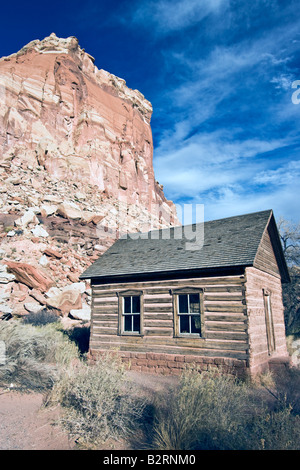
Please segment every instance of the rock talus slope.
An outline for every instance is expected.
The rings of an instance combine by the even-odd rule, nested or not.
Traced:
[[[0,60],[0,312],[22,315],[48,305],[65,315],[71,311],[83,309],[85,318],[89,301],[89,286],[78,282],[78,275],[123,232],[143,231],[178,224],[174,204],[165,198],[162,186],[156,182],[153,169],[153,147],[150,121],[153,107],[139,91],[128,88],[125,81],[95,66],[94,59],[80,47],[75,37],[60,39],[53,33],[47,38],[30,42],[18,52]]]

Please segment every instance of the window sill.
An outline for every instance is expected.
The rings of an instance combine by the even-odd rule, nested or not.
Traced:
[[[204,339],[204,337],[197,333],[181,333],[177,335],[174,337],[179,338],[192,338],[196,339],[196,338],[200,339]]]
[[[203,338],[203,336],[202,336],[198,333],[180,333],[175,337],[178,338]]]
[[[145,335],[143,333],[131,332],[122,332],[118,334],[120,335],[118,336],[130,336],[141,337]]]

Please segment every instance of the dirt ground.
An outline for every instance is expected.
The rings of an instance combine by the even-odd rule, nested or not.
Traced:
[[[16,391],[0,389],[0,450],[74,450],[78,448],[77,444],[56,424],[59,417],[59,408],[55,409],[43,408],[43,395],[38,393],[21,393]],[[166,377],[134,372],[128,372],[128,376],[132,380],[141,388],[141,392],[152,394],[174,384],[179,380],[175,377]],[[120,447],[124,449],[126,445],[120,443]]]
[[[76,444],[69,441],[68,436],[57,426],[53,424],[58,417],[58,410],[49,410],[43,407],[43,394],[33,393],[26,394],[13,391],[0,390],[0,450],[70,450]]]

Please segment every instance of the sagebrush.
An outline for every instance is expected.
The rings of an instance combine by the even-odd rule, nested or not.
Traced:
[[[153,446],[158,449],[165,450],[270,450],[300,450],[300,417],[296,410],[291,403],[284,399],[282,393],[277,395],[276,387],[272,392],[272,400],[268,402],[261,399],[259,393],[249,385],[225,375],[209,372],[200,374],[189,372],[183,375],[179,384],[167,397],[161,397],[155,407],[156,411],[153,438]]]
[[[129,380],[125,369],[117,355],[113,353],[104,354],[95,364],[88,364],[85,355],[89,330],[85,328],[65,332],[58,322],[36,326],[14,320],[0,323],[0,339],[5,345],[5,362],[1,355],[0,372],[0,386],[12,386],[25,391],[47,391],[47,404],[61,406],[61,423],[71,436],[80,441],[85,447],[102,448],[111,440],[125,439],[132,443],[139,433],[145,438],[150,447],[163,450],[300,450],[300,371],[294,368],[272,377],[261,379],[259,384],[242,382],[230,376],[212,371],[200,373],[191,370],[184,373],[175,387],[156,393],[155,399],[148,397]],[[80,346],[82,334],[84,339],[83,349],[79,350],[76,344]]]
[[[17,320],[16,321],[0,322],[0,340],[4,342],[5,348],[5,361],[0,366],[0,386],[6,386],[12,384],[14,387],[25,390],[42,390],[51,388],[60,375],[62,369],[68,366],[74,359],[78,359],[79,355],[77,347],[66,337],[56,324],[48,324],[42,327],[37,327],[30,324],[25,324]]]
[[[182,450],[201,449],[227,449],[232,442],[233,435],[237,439],[241,429],[243,416],[251,411],[252,405],[248,389],[245,384],[238,382],[231,377],[224,375],[212,373],[203,373],[187,372],[182,376],[179,386],[174,389],[169,396],[159,400],[156,406],[157,413],[154,428],[154,445],[160,449]]]
[[[30,324],[36,326],[42,326],[46,325],[50,323],[55,323],[59,322],[59,318],[58,314],[54,311],[44,308],[39,312],[37,313],[31,312],[26,315],[23,320],[23,323],[28,324]]]
[[[128,437],[139,425],[143,415],[145,400],[141,398],[132,383],[128,381],[124,367],[114,355],[107,354],[92,365],[82,362],[74,367],[68,369],[67,373],[54,385],[49,400],[49,404],[60,404],[63,410],[61,423],[71,436],[86,445],[99,445],[110,439],[116,440]]]

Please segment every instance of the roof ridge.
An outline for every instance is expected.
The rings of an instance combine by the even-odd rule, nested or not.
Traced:
[[[194,227],[198,225],[211,223],[216,222],[226,221],[226,220],[242,218],[250,216],[252,216],[265,213],[270,215],[273,213],[272,209],[268,209],[268,210],[259,211],[250,213],[231,216],[223,218],[208,220],[209,221],[197,222],[193,223],[184,225],[172,226],[158,229],[154,229],[143,232],[129,232],[123,235],[120,239],[125,239],[132,234],[132,235],[136,235],[138,239],[137,235],[143,236],[141,235],[145,234],[154,233],[166,231],[171,230],[188,228],[189,227]]]

